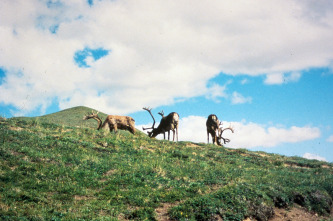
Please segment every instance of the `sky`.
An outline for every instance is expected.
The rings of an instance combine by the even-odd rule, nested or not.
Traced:
[[[195,0],[162,1],[130,0],[1,0],[0,6],[0,116],[8,118],[16,116],[39,116],[78,106],[87,106],[108,114],[133,116],[138,129],[152,124],[152,118],[142,107],[151,107],[156,120],[160,120],[159,111],[163,110],[165,114],[175,111],[180,114],[179,141],[208,142],[205,123],[209,114],[216,114],[225,127],[232,126],[236,133],[225,132],[224,136],[232,140],[226,146],[319,160],[333,162],[333,0],[236,0],[232,1],[222,0],[203,1]]]

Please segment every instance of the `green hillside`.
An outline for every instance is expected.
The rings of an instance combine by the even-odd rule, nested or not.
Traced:
[[[67,126],[75,126],[97,128],[97,122],[93,120],[83,121],[83,116],[92,111],[97,112],[97,110],[90,108],[82,106],[78,106],[78,107],[69,108],[59,112],[46,115],[38,117],[19,117],[16,119],[32,120],[38,122],[44,122]],[[99,115],[103,121],[106,118],[107,114],[100,112],[99,111]]]
[[[112,133],[96,130],[96,121],[91,129],[81,122],[82,117],[88,110],[84,107],[78,107],[37,118],[24,118],[0,119],[0,220],[223,220],[243,220],[247,218],[258,220],[267,220],[272,217],[276,208],[290,209],[297,206],[316,214],[318,219],[332,220],[333,176],[333,164],[296,157],[289,157],[261,152],[254,152],[243,149],[234,149],[190,142],[173,142],[151,139],[139,131],[134,135],[127,132]]]

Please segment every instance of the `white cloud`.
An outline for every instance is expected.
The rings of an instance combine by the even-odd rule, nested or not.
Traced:
[[[299,71],[312,67],[328,66],[333,58],[332,30],[333,22],[333,7],[329,0],[314,7],[307,1],[298,1],[278,0],[254,2],[240,1],[212,1],[208,3],[200,1],[156,1],[95,1],[92,7],[85,1],[67,1],[47,6],[46,1],[32,0],[27,2],[4,0],[0,3],[0,66],[7,71],[4,82],[0,87],[1,103],[14,105],[23,112],[28,112],[38,108],[44,109],[54,100],[58,101],[61,108],[79,105],[87,105],[108,113],[127,113],[139,110],[144,105],[156,106],[174,103],[176,98],[188,98],[196,96],[205,96],[217,99],[225,96],[223,86],[208,87],[207,82],[221,72],[233,75],[240,73],[253,76],[267,74],[266,84],[278,84],[297,81],[300,77]],[[79,68],[73,60],[74,53],[87,47],[92,48],[101,48],[111,51],[108,55],[96,61],[89,58],[85,61],[92,67],[88,68]],[[56,30],[56,34],[52,34],[49,30]]]
[[[232,104],[237,104],[250,103],[252,102],[252,98],[250,97],[245,97],[239,93],[237,92],[233,92],[231,99]]]
[[[213,84],[207,88],[206,97],[208,99],[210,99],[218,103],[220,101],[219,98],[227,98],[228,96],[226,92],[226,86],[228,83],[226,85],[222,86],[219,85],[214,83],[215,84]]]
[[[333,135],[332,135],[328,137],[327,142],[333,142]]]
[[[293,126],[289,128],[286,128],[275,126],[268,127],[264,125],[260,125],[252,122],[248,123],[243,123],[235,122],[231,124],[233,124],[235,128],[235,133],[230,135],[231,141],[230,145],[238,147],[243,147],[247,148],[256,147],[273,147],[283,143],[295,143],[314,139],[320,137],[320,132],[319,128],[306,126],[302,127]]]
[[[305,153],[303,156],[303,158],[309,159],[313,159],[321,161],[327,161],[326,158],[320,156],[316,154],[309,153]]]
[[[223,126],[227,128],[230,124],[234,129],[234,134],[227,130],[223,136],[231,140],[231,142],[227,144],[228,147],[241,148],[268,147],[274,147],[284,143],[296,143],[315,139],[320,137],[320,128],[306,126],[302,127],[293,126],[289,128],[285,128],[280,126],[270,126],[270,127],[251,122],[247,123],[244,121],[242,122],[223,122]],[[181,118],[179,132],[179,140],[198,142],[207,142],[207,135],[205,123],[207,118],[199,116],[188,116],[190,117]]]
[[[181,118],[179,125],[179,140],[197,142],[207,142],[207,138],[206,123],[207,118],[199,116],[190,116],[185,118]],[[211,142],[211,137],[210,140]]]
[[[242,85],[248,84],[249,82],[250,81],[246,78],[244,78],[241,82]]]
[[[292,82],[296,82],[300,79],[301,75],[301,73],[299,72],[293,72],[289,74],[278,73],[268,74],[267,75],[265,81],[266,84],[284,84]]]
[[[268,84],[282,84],[284,79],[284,77],[283,73],[275,73],[273,74],[268,74],[266,77],[265,83]]]

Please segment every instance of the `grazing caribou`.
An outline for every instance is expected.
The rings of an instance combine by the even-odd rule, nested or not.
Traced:
[[[207,136],[207,143],[209,143],[209,135],[211,135],[213,144],[217,144],[220,145],[218,138],[218,134],[217,134],[219,127],[219,121],[216,115],[215,114],[211,114],[210,116],[209,114],[207,121],[206,120]]]
[[[83,120],[93,119],[97,121],[98,123],[98,128],[96,129],[100,130],[101,128],[106,130],[109,129],[111,133],[112,129],[113,130],[117,133],[117,129],[125,130],[129,131],[133,134],[135,134],[135,121],[133,118],[126,116],[108,115],[105,120],[103,124],[102,125],[102,121],[98,115],[98,111],[97,113],[94,113],[92,110],[92,113],[89,113],[83,117]]]
[[[172,130],[173,134],[173,141],[175,141],[175,132],[177,137],[176,140],[177,142],[178,140],[178,133],[179,117],[178,113],[174,112],[173,112],[166,116],[164,116],[164,112],[162,111],[158,113],[162,116],[160,123],[157,128],[153,127],[155,126],[155,119],[152,113],[151,112],[151,108],[148,108],[144,107],[143,109],[149,112],[149,113],[153,119],[154,122],[153,123],[152,127],[148,128],[143,128],[143,130],[145,130],[152,129],[152,130],[147,132],[149,137],[153,138],[157,136],[159,134],[163,133],[165,140],[165,132],[168,132],[168,140],[170,140],[170,130]]]
[[[222,146],[221,141],[222,139],[224,143],[225,144],[231,141],[229,140],[231,139],[223,138],[222,136],[223,132],[227,130],[233,131],[231,132],[234,133],[234,129],[230,126],[226,128],[223,128],[222,125],[223,123],[219,121],[216,115],[215,114],[211,114],[210,116],[209,114],[207,121],[206,120],[207,136],[207,143],[209,143],[209,135],[211,135],[213,143],[213,144],[217,145]]]

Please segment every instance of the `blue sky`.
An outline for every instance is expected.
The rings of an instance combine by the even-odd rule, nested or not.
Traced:
[[[166,114],[175,110],[181,115],[179,139],[197,142],[206,142],[205,120],[209,114],[214,113],[227,125],[233,125],[235,134],[225,134],[232,140],[227,146],[282,154],[289,156],[299,156],[333,162],[333,71],[333,3],[329,1],[296,0],[292,2],[286,0],[258,2],[236,1],[211,1],[207,3],[181,0],[176,2],[158,1],[111,1],[107,0],[87,1],[36,0],[20,2],[5,0],[0,2],[0,115],[5,117],[22,116],[38,116],[81,105],[88,106],[109,114],[128,115],[134,117],[138,128],[152,123],[151,116],[141,108],[147,106],[152,107],[154,115],[159,119],[158,111],[163,110]]]

